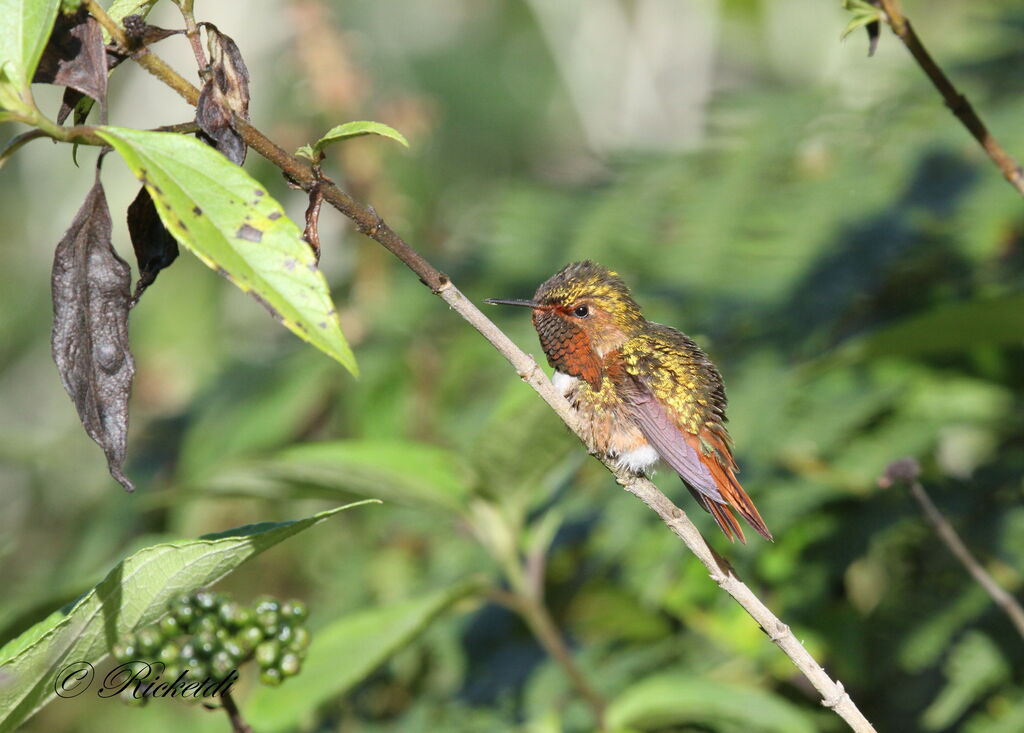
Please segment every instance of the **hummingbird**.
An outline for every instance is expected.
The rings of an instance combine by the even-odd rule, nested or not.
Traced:
[[[579,416],[587,446],[622,469],[644,476],[660,458],[677,474],[703,509],[709,512],[728,539],[746,541],[733,509],[763,537],[772,541],[772,534],[735,475],[740,471],[732,454],[732,442],[725,426],[727,400],[722,378],[714,364],[692,339],[676,329],[646,320],[624,281],[617,273],[588,260],[569,264],[539,286],[532,300],[488,299],[487,303],[531,308],[533,322],[548,362],[554,369],[553,384],[565,396]]]

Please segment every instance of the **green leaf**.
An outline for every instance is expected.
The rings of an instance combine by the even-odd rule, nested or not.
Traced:
[[[379,665],[415,639],[443,612],[459,600],[480,590],[481,581],[469,580],[453,587],[384,607],[359,612],[342,617],[322,629],[314,630],[307,656],[298,679],[275,689],[260,687],[244,705],[246,717],[256,730],[266,733],[289,730],[308,717],[323,703],[344,694],[374,671]]]
[[[626,689],[610,705],[607,712],[607,722],[610,729],[633,728],[644,730],[692,724],[732,723],[751,733],[815,733],[815,728],[810,717],[786,700],[754,688],[719,682],[681,673],[664,673],[647,678]]]
[[[146,18],[158,0],[114,0],[106,11],[109,16],[119,25],[123,26],[123,19],[131,15],[139,15]],[[103,34],[104,42],[109,43],[111,39],[108,31],[104,28],[102,32]]]
[[[107,15],[120,24],[123,19],[131,15],[141,15],[144,19],[158,0],[114,0],[107,10]]]
[[[104,580],[70,606],[54,613],[5,645],[0,652],[0,733],[14,729],[54,696],[55,681],[60,670],[72,663],[85,662],[95,664],[107,656],[111,644],[121,635],[154,621],[165,612],[167,604],[176,594],[214,583],[251,557],[296,534],[346,509],[370,502],[365,501],[332,509],[301,520],[276,523],[269,522],[244,526],[198,539],[154,545],[131,555],[113,568]]]
[[[264,187],[214,149],[193,138],[173,133],[150,132],[101,126],[95,131],[115,148],[148,189],[163,223],[180,244],[267,307],[286,327],[345,366],[353,374],[359,373],[355,359],[342,333],[326,280],[317,267],[315,257],[296,224],[292,222]]]
[[[1024,294],[1018,293],[996,298],[971,300],[942,305],[926,312],[909,317],[860,337],[856,337],[840,345],[835,354],[838,359],[867,360],[882,356],[926,356],[945,352],[962,351],[982,345],[1024,344]]]
[[[447,511],[457,511],[463,507],[472,485],[472,475],[456,453],[430,445],[406,441],[378,440],[352,440],[305,444],[284,450],[265,460],[223,471],[211,480],[216,488],[229,489],[233,486],[252,484],[254,480],[276,484],[279,494],[283,484],[310,485],[324,489],[378,497],[416,506],[426,506]]]
[[[353,121],[333,127],[311,147],[307,145],[301,147],[297,150],[297,154],[312,160],[319,160],[324,149],[330,144],[350,138],[373,134],[390,138],[409,148],[409,143],[401,133],[386,124],[370,121]]]
[[[1010,676],[1011,668],[1001,649],[989,637],[978,631],[972,630],[967,632],[951,651],[945,665],[945,673],[948,681],[946,685],[921,716],[922,726],[928,730],[939,730],[948,728],[985,694]]]
[[[0,0],[0,86],[12,87],[20,99],[27,103],[30,99],[29,86],[54,24],[60,0]],[[8,94],[0,95],[6,108],[12,100]]]
[[[854,16],[842,32],[840,38],[844,39],[856,30],[873,22],[881,21],[881,13],[876,9],[872,8],[870,12],[858,11],[854,11]]]

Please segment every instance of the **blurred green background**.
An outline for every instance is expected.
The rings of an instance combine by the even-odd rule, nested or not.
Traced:
[[[742,479],[778,540],[731,547],[671,475],[656,478],[848,691],[880,731],[1024,731],[1024,641],[933,535],[905,490],[876,488],[875,480],[894,457],[917,456],[931,495],[997,579],[1018,596],[1024,580],[1024,205],[946,108],[899,42],[887,32],[871,60],[863,32],[838,40],[848,19],[837,0],[263,0],[244,3],[197,2],[197,16],[236,38],[253,76],[253,122],[290,150],[343,120],[376,118],[404,132],[413,150],[368,137],[331,148],[326,172],[380,214],[472,298],[523,297],[567,261],[590,257],[621,272],[652,319],[686,330],[713,356],[725,378]],[[98,581],[120,557],[167,537],[191,537],[253,521],[299,517],[358,496],[382,497],[386,504],[355,509],[257,558],[218,585],[245,601],[265,592],[307,599],[313,632],[340,618],[451,588],[472,575],[497,588],[517,547],[543,576],[547,605],[621,729],[729,733],[845,730],[788,662],[644,505],[623,492],[492,349],[396,261],[327,208],[321,220],[322,262],[363,373],[359,381],[282,329],[259,306],[184,252],[130,314],[136,361],[128,469],[141,490],[128,496],[108,477],[101,453],[82,431],[49,357],[49,270],[54,247],[91,184],[93,150],[72,166],[69,148],[38,141],[21,151],[0,174],[0,644]],[[286,725],[320,731],[581,731],[592,729],[590,711],[518,617],[481,595],[470,595],[441,614],[364,681]],[[1015,1],[904,0],[918,31],[1008,149],[1024,157],[1024,12]],[[228,730],[222,714],[160,700],[141,710],[85,697],[53,702],[24,726],[30,731]],[[143,127],[186,121],[191,110],[128,63],[112,76],[111,122]],[[122,214],[138,186],[113,156],[104,168],[119,250],[132,260]],[[306,201],[252,153],[246,166],[300,221]],[[493,317],[525,350],[541,355],[526,313],[493,310]],[[157,51],[194,79],[186,41],[171,37]],[[150,17],[159,26],[181,25],[165,2]],[[60,95],[39,88],[44,108],[54,113]],[[302,675],[278,691],[302,697]],[[252,709],[244,667],[240,707]]]

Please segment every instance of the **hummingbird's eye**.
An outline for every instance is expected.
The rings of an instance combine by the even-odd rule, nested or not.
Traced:
[[[589,315],[589,309],[587,305],[579,305],[574,309],[574,313],[576,317],[584,318]]]

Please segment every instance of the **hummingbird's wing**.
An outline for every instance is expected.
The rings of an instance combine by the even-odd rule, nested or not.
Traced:
[[[625,373],[616,383],[632,410],[634,422],[659,455],[685,482],[693,495],[714,518],[727,537],[745,541],[740,525],[729,509],[734,508],[763,536],[770,540],[771,535],[752,501],[740,485],[735,475],[739,470],[731,454],[731,443],[724,425],[726,400],[721,378],[714,366],[692,340],[676,330],[653,323],[650,332],[630,339],[622,348],[622,362]]]

